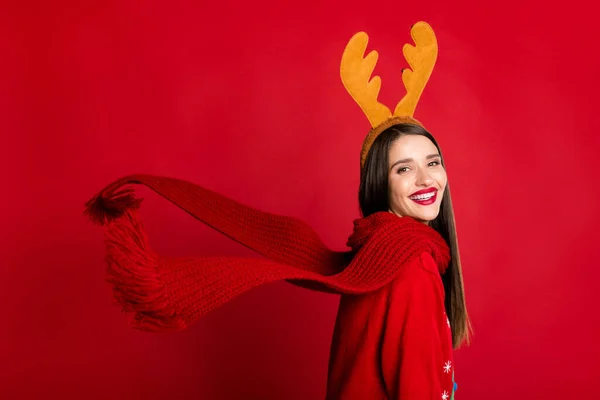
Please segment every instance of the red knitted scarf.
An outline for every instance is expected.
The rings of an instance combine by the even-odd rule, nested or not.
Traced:
[[[132,324],[137,329],[153,331],[178,330],[185,328],[202,316],[243,292],[265,283],[282,280],[301,286],[332,293],[359,294],[379,289],[397,276],[405,262],[425,251],[433,255],[443,274],[450,260],[449,248],[441,236],[428,226],[408,217],[400,218],[388,212],[380,212],[354,221],[354,230],[347,243],[351,250],[343,252],[330,250],[307,224],[295,218],[277,215],[257,210],[195,184],[178,179],[147,175],[132,175],[113,182],[86,203],[85,214],[94,222],[104,226],[108,275],[117,302],[132,315]],[[138,214],[142,199],[136,198],[130,184],[143,184],[199,220],[267,258],[223,257],[167,258],[158,255],[151,249]]]

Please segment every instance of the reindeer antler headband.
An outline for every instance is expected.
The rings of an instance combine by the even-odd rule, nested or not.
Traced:
[[[342,57],[340,72],[343,84],[351,96],[355,100],[366,115],[373,129],[369,133],[363,143],[361,154],[361,168],[363,167],[366,157],[373,142],[382,131],[393,125],[404,122],[416,124],[422,126],[420,122],[414,119],[413,115],[421,95],[432,72],[437,58],[438,50],[437,41],[433,30],[429,24],[421,21],[411,27],[411,36],[416,45],[404,44],[403,53],[411,68],[402,70],[402,79],[407,92],[397,105],[393,114],[388,107],[380,103],[377,99],[381,85],[381,80],[379,76],[371,77],[378,58],[378,52],[372,51],[364,58],[369,36],[364,32],[359,32],[352,37],[346,47]]]

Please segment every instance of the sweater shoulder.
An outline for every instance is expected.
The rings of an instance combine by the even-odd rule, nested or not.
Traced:
[[[439,278],[440,273],[436,262],[431,253],[427,252],[421,252],[418,257],[418,263],[419,267]]]
[[[406,285],[418,287],[422,287],[424,285],[427,287],[431,287],[443,292],[443,285],[438,267],[432,255],[428,252],[424,251],[419,254],[412,257],[408,263],[403,267],[402,271],[392,282],[391,286],[392,292],[396,291],[400,287],[404,288],[401,290],[406,290]]]

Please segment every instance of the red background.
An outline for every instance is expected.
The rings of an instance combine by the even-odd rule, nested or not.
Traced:
[[[0,314],[0,399],[59,398],[104,399],[318,399],[324,396],[329,345],[338,301],[337,296],[309,292],[283,282],[267,285],[240,296],[180,334],[150,334],[131,330],[104,282],[102,231],[82,217],[83,203],[105,184],[126,174],[142,172],[188,179],[260,209],[300,217],[313,226],[331,247],[342,249],[357,212],[358,156],[369,123],[341,85],[338,66],[345,43],[359,29],[370,33],[369,48],[381,52],[377,72],[384,80],[380,100],[393,108],[403,93],[399,70],[406,65],[400,50],[414,21],[427,20],[438,34],[440,58],[415,114],[441,142],[453,191],[469,307],[475,330],[473,346],[456,352],[458,399],[591,399],[598,394],[600,343],[598,233],[598,69],[596,16],[581,0],[554,6],[542,1],[506,1],[499,5],[442,2],[245,2],[171,1],[3,2],[0,17],[0,171],[3,191],[0,197]],[[142,213],[155,250],[165,255],[252,254],[141,188],[146,201]]]

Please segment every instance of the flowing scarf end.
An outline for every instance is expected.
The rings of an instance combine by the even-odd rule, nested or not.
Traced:
[[[160,259],[150,248],[145,232],[135,210],[129,209],[120,217],[108,223],[105,229],[105,240],[107,252],[105,259],[107,263],[107,282],[113,286],[113,295],[116,301],[130,317],[130,322],[135,329],[154,332],[175,331],[184,329],[188,324],[177,312],[169,298],[163,279],[164,267],[161,267]]]
[[[85,203],[85,209],[84,214],[94,223],[100,225],[105,225],[123,215],[128,210],[134,210],[139,208],[143,199],[135,197],[133,188],[124,188],[117,191],[106,190],[98,194]]]

